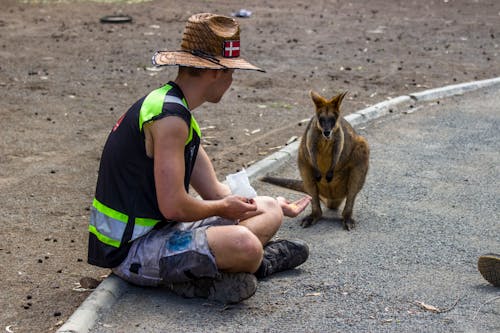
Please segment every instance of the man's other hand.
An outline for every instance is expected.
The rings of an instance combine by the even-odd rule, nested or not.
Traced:
[[[288,217],[295,217],[297,216],[308,206],[312,199],[310,196],[307,195],[293,202],[289,202],[286,198],[280,196],[276,198],[280,205],[283,211],[283,214]]]

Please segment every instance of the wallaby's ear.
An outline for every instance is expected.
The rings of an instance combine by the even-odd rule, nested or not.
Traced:
[[[343,100],[344,98],[348,93],[348,91],[345,91],[339,95],[339,99],[338,101],[339,105]]]
[[[317,93],[311,90],[310,93],[310,95],[316,107],[318,108],[322,107],[325,103],[325,99]]]
[[[333,98],[331,102],[335,104],[336,109],[340,110],[340,106],[345,96],[347,95],[348,91],[344,91],[346,92],[341,93],[334,97]]]

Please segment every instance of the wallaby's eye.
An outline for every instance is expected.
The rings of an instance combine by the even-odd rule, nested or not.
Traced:
[[[327,126],[328,122],[328,120],[329,118],[324,116],[320,116],[318,120],[319,120],[319,124],[323,127]]]
[[[336,121],[336,117],[334,116],[322,116],[318,118],[319,122],[322,126],[332,126],[334,125]]]

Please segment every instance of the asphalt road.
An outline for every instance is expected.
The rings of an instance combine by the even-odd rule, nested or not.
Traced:
[[[478,256],[485,252],[500,251],[499,187],[500,169],[500,89],[496,87],[431,102],[422,102],[371,122],[357,130],[368,139],[371,149],[370,169],[366,183],[355,204],[354,215],[358,223],[355,230],[348,232],[342,229],[338,213],[325,210],[327,217],[312,227],[304,229],[299,226],[299,219],[287,219],[278,237],[300,237],[310,244],[310,259],[298,269],[278,274],[260,282],[256,295],[238,305],[226,306],[201,300],[185,300],[163,290],[131,287],[98,321],[91,332],[407,332],[500,332],[500,290],[489,285],[478,272],[476,266]],[[252,183],[259,194],[297,198],[299,194],[256,181]],[[294,157],[280,169],[272,174],[299,177]],[[428,307],[419,306],[417,302],[424,302]]]

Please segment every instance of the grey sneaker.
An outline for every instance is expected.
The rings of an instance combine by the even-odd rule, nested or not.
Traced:
[[[481,274],[488,282],[497,287],[500,287],[500,255],[489,253],[480,256],[478,260],[478,269]]]
[[[250,297],[255,294],[257,287],[257,281],[255,275],[248,273],[229,273],[221,272],[219,278],[202,278],[188,282],[182,283],[171,284],[167,287],[174,293],[185,298],[205,298],[212,301],[220,302],[226,304],[231,304],[240,302]]]
[[[277,240],[270,242],[264,246],[264,254],[262,262],[259,268],[255,274],[257,278],[264,278],[272,274],[297,267],[306,261],[309,255],[309,249],[306,243],[300,240]]]

